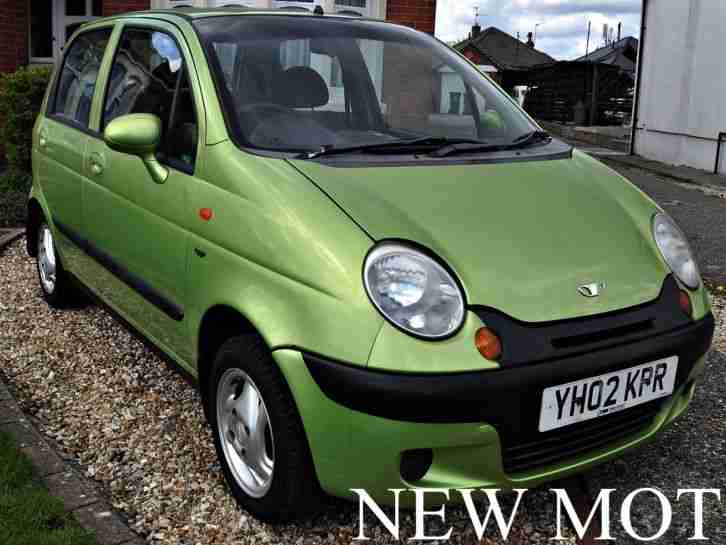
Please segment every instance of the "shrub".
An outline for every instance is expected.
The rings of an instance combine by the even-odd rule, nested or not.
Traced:
[[[15,169],[10,169],[0,175],[0,227],[16,227],[25,223],[26,217],[26,205],[32,179],[29,173]]]
[[[51,69],[44,67],[29,67],[20,69],[13,73],[0,75],[0,141],[4,146],[8,166],[11,171],[23,171],[30,172],[32,137],[33,126],[40,109],[45,91],[51,75]]]

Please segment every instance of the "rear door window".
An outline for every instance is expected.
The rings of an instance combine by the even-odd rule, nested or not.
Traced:
[[[64,58],[51,106],[49,113],[59,119],[84,128],[88,127],[92,102],[99,71],[112,29],[105,28],[81,34],[74,40]]]

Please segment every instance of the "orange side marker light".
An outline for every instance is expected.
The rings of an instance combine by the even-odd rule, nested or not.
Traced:
[[[488,360],[495,361],[500,358],[502,351],[502,346],[501,341],[497,335],[490,329],[486,327],[482,327],[476,332],[475,339],[475,343],[476,347],[482,356]]]

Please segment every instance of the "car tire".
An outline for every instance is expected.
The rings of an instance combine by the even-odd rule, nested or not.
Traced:
[[[40,287],[43,298],[51,307],[58,309],[65,308],[77,299],[77,290],[63,267],[56,248],[55,239],[51,229],[44,220],[37,228],[37,269]]]
[[[227,483],[239,505],[258,519],[270,523],[283,523],[313,514],[317,510],[322,496],[302,424],[286,382],[263,341],[256,335],[244,335],[228,339],[217,352],[206,388],[207,411],[213,434],[215,447]]]

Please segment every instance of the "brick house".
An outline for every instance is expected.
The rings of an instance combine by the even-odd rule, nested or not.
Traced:
[[[234,5],[265,8],[288,8],[312,10],[314,5],[321,5],[327,13],[337,12],[383,18],[411,26],[419,30],[433,34],[435,25],[436,0],[0,0],[0,72],[9,72],[28,64],[51,64],[59,57],[64,43],[76,28],[84,22],[101,16],[143,9],[191,6],[198,7],[216,7]]]
[[[552,64],[557,61],[543,52],[536,49],[530,32],[526,43],[495,27],[490,27],[484,30],[477,24],[473,27],[469,38],[453,46],[491,76],[506,89],[511,91],[517,86],[527,84],[527,73],[534,67]]]

